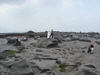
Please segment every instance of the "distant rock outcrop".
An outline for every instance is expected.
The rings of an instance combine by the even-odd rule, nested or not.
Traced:
[[[28,31],[26,34],[26,36],[31,37],[33,37],[37,34],[33,31]]]
[[[15,46],[20,46],[21,44],[21,43],[18,39],[17,37],[11,37],[13,38],[9,37],[7,38],[8,42],[6,43],[11,44],[13,44]]]
[[[50,38],[51,39],[47,39],[46,38],[42,39],[39,39],[37,43],[37,47],[42,48],[48,48],[57,47],[58,45],[58,40]]]
[[[6,43],[11,44],[17,43],[15,42],[18,41],[18,38],[16,37],[9,37],[7,38],[8,42]]]
[[[60,34],[56,34],[55,33],[54,38],[58,40],[59,44],[60,43],[64,40],[64,37]]]
[[[71,41],[78,41],[87,42],[91,42],[91,40],[84,38],[71,38]]]

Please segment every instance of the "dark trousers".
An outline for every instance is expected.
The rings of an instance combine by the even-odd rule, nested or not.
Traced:
[[[88,48],[88,49],[87,53],[91,53],[91,48]]]

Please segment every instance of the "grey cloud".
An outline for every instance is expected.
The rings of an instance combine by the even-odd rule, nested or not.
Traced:
[[[44,6],[53,6],[51,7],[55,6],[60,5],[60,4],[62,0],[44,0],[42,1]]]
[[[14,32],[18,31],[18,32],[30,30],[37,31],[43,31],[51,29],[65,31],[96,31],[96,30],[100,32],[99,25],[100,25],[99,18],[100,20],[99,8],[99,4],[98,7],[98,14],[97,14],[97,11],[87,10],[86,10],[88,6],[88,4],[84,6],[87,6],[82,8],[78,7],[74,9],[70,8],[64,8],[61,3],[62,0],[38,0],[40,1],[39,3],[37,2],[35,6],[35,3],[30,3],[30,1],[29,0],[25,1],[27,0],[0,0],[0,4],[11,4],[13,6],[12,4],[19,4],[23,3],[23,6],[14,9],[9,12],[5,13],[3,13],[5,14],[0,16],[0,32]],[[94,16],[90,15],[90,16],[85,15],[94,12],[96,12],[96,13],[93,13]],[[88,7],[90,8],[93,6],[91,5]]]
[[[0,0],[0,4],[19,4],[24,2],[26,0]]]

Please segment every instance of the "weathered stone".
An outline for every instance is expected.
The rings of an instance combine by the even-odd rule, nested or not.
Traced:
[[[71,41],[80,41],[87,42],[91,42],[91,40],[83,38],[71,38]]]
[[[97,68],[93,65],[84,65],[89,68],[94,68],[95,69]]]
[[[88,70],[83,69],[83,70],[77,72],[75,75],[98,75],[94,72],[92,72]]]
[[[9,37],[7,38],[8,42],[6,43],[11,44],[17,43],[15,42],[18,41],[18,38],[14,37],[13,38]]]
[[[19,39],[15,37],[11,38],[10,37],[6,39],[9,41],[6,43],[11,44],[13,44],[15,46],[20,46],[21,44],[22,43],[18,40]]]
[[[54,37],[57,41],[61,43],[64,39],[62,35],[58,34],[60,35],[55,35]]]
[[[79,70],[74,74],[77,75],[97,75],[96,72],[96,68],[92,65],[83,65],[79,67]]]
[[[16,41],[14,45],[15,46],[21,46],[21,42],[20,41]]]
[[[0,53],[0,59],[6,59],[7,56],[6,53]]]
[[[16,61],[12,64],[11,64],[9,68],[10,70],[8,74],[9,75],[36,75],[37,74],[38,75],[39,71],[37,67],[35,66],[31,66],[31,64],[24,60],[20,60],[22,61]],[[35,65],[35,64],[34,63],[34,65]]]
[[[58,41],[55,39],[44,39],[46,38],[38,40],[37,45],[37,47],[44,48],[48,48],[57,47],[58,45]]]
[[[58,58],[56,61],[57,64],[61,64],[62,63]]]
[[[37,49],[36,52],[43,52],[43,50],[41,50]]]
[[[15,56],[16,51],[10,50],[4,50],[4,51],[0,53],[0,59],[5,59],[10,56],[11,58],[11,56]]]
[[[10,71],[8,69],[0,65],[0,75],[7,75],[8,71]]]

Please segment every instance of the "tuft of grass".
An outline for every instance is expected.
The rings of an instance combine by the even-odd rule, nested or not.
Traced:
[[[61,64],[59,64],[59,68],[64,68],[68,66],[67,64],[63,63]]]
[[[11,51],[7,54],[11,55],[15,55],[16,53],[16,51]]]
[[[60,72],[65,72],[65,69],[68,65],[64,63],[60,64],[59,63]]]

